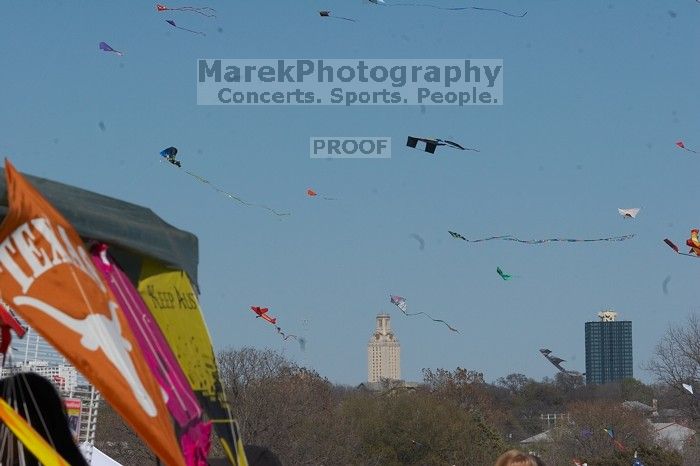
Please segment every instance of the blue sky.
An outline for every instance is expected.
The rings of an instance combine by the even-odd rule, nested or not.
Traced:
[[[366,348],[377,312],[389,312],[402,347],[403,378],[418,381],[421,367],[464,367],[484,372],[489,381],[516,371],[539,379],[555,372],[537,350],[545,345],[567,360],[567,367],[584,371],[584,324],[603,308],[614,308],[623,320],[633,320],[635,376],[649,382],[651,377],[641,368],[669,323],[679,323],[697,309],[699,262],[676,256],[660,241],[667,236],[682,244],[698,221],[697,159],[673,146],[680,137],[690,146],[700,147],[698,33],[699,5],[692,1],[479,1],[465,4],[530,12],[523,20],[485,12],[450,12],[424,8],[379,7],[359,0],[207,2],[219,12],[216,20],[185,13],[159,14],[150,2],[7,2],[0,17],[0,104],[0,155],[9,157],[19,170],[148,206],[169,222],[199,236],[201,300],[216,348],[249,346],[274,348],[339,383],[356,384],[366,379]],[[294,58],[503,58],[505,105],[494,107],[428,107],[423,114],[418,106],[313,107],[196,106],[196,58]],[[309,136],[392,136],[391,160],[310,160]],[[447,229],[472,237],[512,234],[526,238],[606,236],[635,233],[636,239],[620,243],[525,245],[497,242],[470,245],[451,239]],[[159,161],[158,151],[174,144],[184,166],[248,200],[293,212],[282,220],[265,211],[240,206]],[[433,135],[481,148],[480,153],[443,150],[435,157],[402,146],[407,135]],[[251,305],[268,306],[287,332],[306,334],[306,351],[283,341],[248,310]],[[389,292],[407,297],[409,308],[447,319],[462,332],[458,335],[422,318],[404,318],[389,302]],[[636,221],[622,220],[617,207],[643,207]],[[203,38],[170,28],[164,19],[208,33]],[[355,23],[319,18],[320,9],[359,20]],[[327,202],[305,198],[307,186],[339,201]],[[126,53],[122,58],[97,50],[100,40]],[[495,273],[497,265],[519,278],[504,283]],[[660,284],[670,274],[669,295],[664,295]],[[426,240],[421,252],[412,232]],[[437,2],[462,7],[465,2]]]

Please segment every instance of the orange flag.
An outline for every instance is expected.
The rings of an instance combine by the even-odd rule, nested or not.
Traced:
[[[0,227],[0,297],[80,370],[153,451],[169,466],[185,466],[159,386],[150,372],[122,311],[87,254],[80,238],[68,221],[45,200],[6,160],[5,166],[8,190],[9,210]]]

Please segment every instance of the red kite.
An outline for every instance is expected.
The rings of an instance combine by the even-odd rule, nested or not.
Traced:
[[[312,189],[310,187],[306,192],[307,196],[311,197],[315,197],[318,196],[318,193]],[[336,200],[335,198],[325,197],[320,197],[324,200],[330,200],[328,201]]]
[[[173,11],[180,11],[191,12],[199,14],[208,17],[216,17],[215,10],[209,7],[195,7],[187,6],[175,8],[168,7],[164,5],[160,4],[156,4],[156,12]]]
[[[5,355],[10,344],[12,338],[10,330],[13,330],[18,337],[21,338],[26,334],[26,330],[4,306],[0,303],[0,353]]]
[[[267,314],[269,310],[268,308],[263,308],[256,306],[251,306],[251,310],[255,313],[257,314],[257,318],[262,318],[273,325],[276,324],[277,320],[276,318],[272,317]]]
[[[698,152],[692,149],[687,148],[682,140],[680,140],[675,143],[677,147],[692,153],[697,154]]]

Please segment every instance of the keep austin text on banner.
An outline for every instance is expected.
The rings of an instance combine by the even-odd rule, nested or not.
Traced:
[[[496,59],[206,59],[198,59],[197,64],[197,105],[451,105],[462,106],[503,104],[503,60]]]
[[[218,368],[209,333],[203,318],[196,294],[185,272],[168,268],[152,260],[144,258],[141,268],[138,286],[138,290],[144,302],[151,312],[184,372],[192,389],[209,418],[231,464],[242,466],[246,466],[243,452],[238,456],[230,410],[219,377]]]

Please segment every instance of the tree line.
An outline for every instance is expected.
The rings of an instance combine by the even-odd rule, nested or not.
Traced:
[[[416,387],[405,387],[386,381],[380,390],[336,385],[314,371],[300,366],[271,349],[229,348],[218,353],[220,374],[234,415],[239,421],[246,444],[265,446],[273,451],[284,465],[356,465],[360,466],[427,465],[491,465],[500,454],[512,447],[534,450],[547,465],[573,464],[574,459],[585,461],[591,466],[630,466],[636,451],[646,466],[700,465],[700,449],[693,438],[681,452],[656,441],[649,413],[622,402],[633,401],[656,407],[659,413],[671,412],[671,417],[697,430],[700,423],[697,398],[682,387],[683,383],[693,385],[700,375],[700,322],[694,314],[682,325],[669,328],[646,367],[658,380],[650,386],[632,378],[606,385],[585,385],[583,377],[559,373],[554,378],[537,381],[522,374],[510,374],[488,384],[479,372],[459,367],[455,369],[423,369],[423,382]],[[96,446],[124,464],[155,464],[155,458],[106,405],[99,412]],[[548,426],[542,414],[560,414],[555,422],[550,422],[549,440],[523,446],[520,441],[544,431]],[[212,455],[219,453],[215,441]]]

